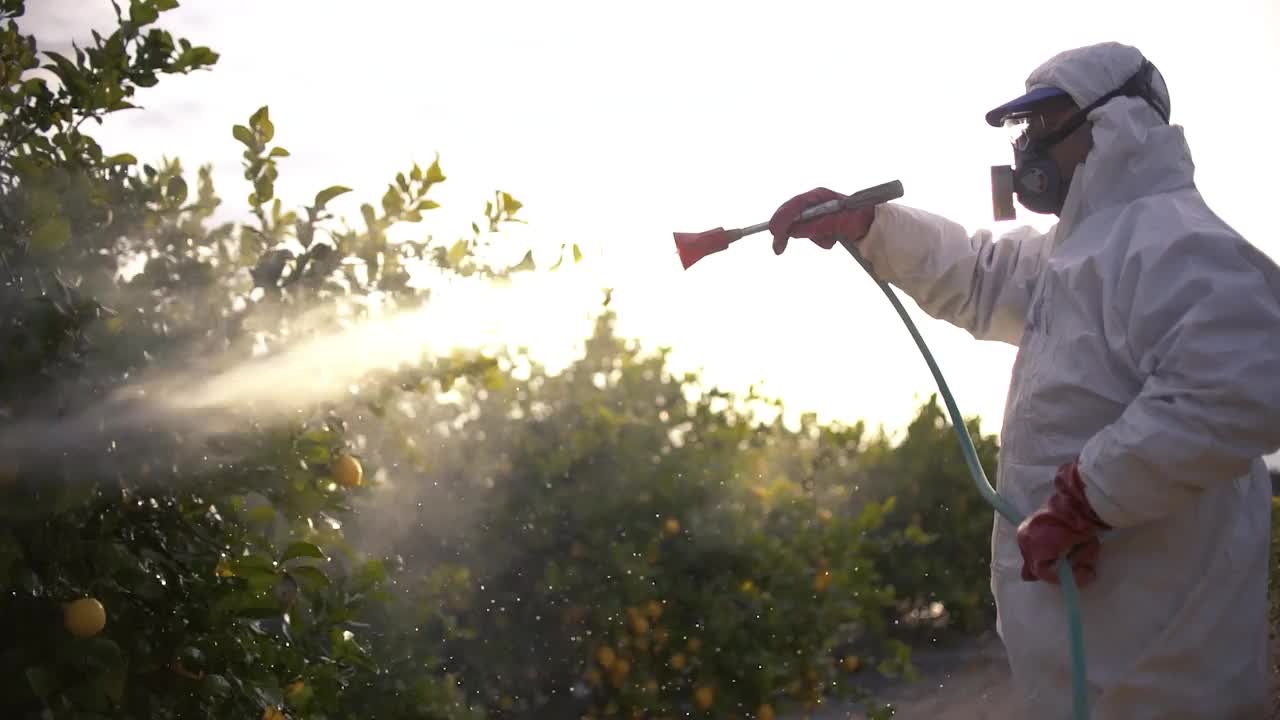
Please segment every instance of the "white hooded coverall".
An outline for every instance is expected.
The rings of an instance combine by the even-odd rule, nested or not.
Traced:
[[[955,222],[900,204],[882,205],[859,249],[877,276],[903,290],[930,316],[950,322],[979,338],[1018,346],[1001,434],[996,490],[1025,515],[1049,499],[1057,466],[1078,457],[1088,499],[1102,520],[1117,529],[1103,543],[1096,582],[1080,592],[1093,720],[1255,720],[1266,717],[1268,678],[1267,588],[1271,485],[1262,457],[1280,447],[1280,270],[1210,210],[1193,183],[1194,166],[1181,127],[1167,125],[1143,99],[1120,97],[1091,113],[1093,148],[1074,174],[1060,220],[1046,235],[1021,227],[995,240],[989,230],[970,235]],[[991,585],[1014,679],[1032,718],[1072,717],[1070,658],[1065,611],[1060,587],[1020,579],[1022,562],[1014,526],[996,515],[992,539]],[[1067,92],[1081,108],[1121,85],[1143,62],[1137,49],[1109,43],[1061,53],[1030,74],[1027,90],[1048,84]]]

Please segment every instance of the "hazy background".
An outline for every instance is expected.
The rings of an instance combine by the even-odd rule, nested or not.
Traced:
[[[1280,107],[1271,88],[1280,65],[1280,4],[1272,0],[1042,4],[978,2],[815,3],[650,2],[630,5],[591,3],[186,0],[161,25],[222,53],[215,71],[172,80],[139,95],[146,112],[118,114],[95,132],[107,151],[135,150],[145,162],[178,155],[189,169],[210,161],[229,212],[242,212],[248,191],[230,126],[269,103],[279,143],[289,149],[276,190],[287,208],[308,202],[316,190],[337,183],[357,190],[333,205],[355,220],[359,202],[375,202],[396,172],[439,155],[448,180],[435,197],[445,205],[419,227],[442,237],[464,236],[495,187],[525,202],[523,234],[580,244],[588,257],[576,271],[547,283],[537,304],[524,305],[512,343],[526,343],[553,368],[577,351],[603,287],[613,287],[620,331],[654,347],[670,344],[677,368],[703,368],[706,380],[734,390],[754,383],[798,413],[898,427],[936,386],[888,302],[849,257],[799,241],[780,259],[761,235],[682,272],[670,233],[761,222],[786,198],[818,185],[847,192],[896,178],[906,185],[905,203],[947,215],[972,229],[990,225],[989,165],[1011,161],[1005,136],[982,122],[984,111],[1022,92],[1024,77],[1049,56],[1070,47],[1113,39],[1138,46],[1162,69],[1171,89],[1174,122],[1185,127],[1198,168],[1197,181],[1213,209],[1272,257],[1280,256],[1273,204],[1280,156],[1271,123]],[[998,430],[1014,349],[984,342],[915,312],[964,413],[982,415],[984,432]],[[113,17],[107,0],[30,0],[26,26],[62,43]],[[1045,228],[1051,219],[1023,212],[1021,220]]]

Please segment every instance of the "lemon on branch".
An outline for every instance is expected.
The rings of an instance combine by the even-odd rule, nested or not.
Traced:
[[[92,638],[102,631],[106,623],[106,614],[104,606],[95,598],[88,597],[75,600],[64,607],[64,626],[73,635],[80,638]]]
[[[352,488],[359,487],[363,482],[363,469],[360,462],[354,457],[348,454],[342,454],[333,464],[333,474],[338,483],[345,488]]]

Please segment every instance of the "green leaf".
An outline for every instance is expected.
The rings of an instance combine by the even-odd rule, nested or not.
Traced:
[[[522,203],[518,201],[507,192],[502,192],[501,195],[504,208],[508,214],[514,215],[517,211],[523,207]]]
[[[200,691],[205,698],[212,699],[222,698],[230,695],[232,690],[231,685],[224,676],[217,674],[210,674],[205,677],[201,684]]]
[[[280,606],[272,600],[264,599],[254,599],[243,604],[235,609],[235,615],[242,618],[249,619],[268,619],[278,617],[283,613]]]
[[[289,157],[290,154],[285,148],[277,146],[272,149],[269,154],[269,157]]]
[[[335,185],[318,192],[315,197],[314,204],[317,209],[322,208],[329,202],[340,195],[351,192],[351,189],[340,185]]]
[[[573,246],[573,252],[574,262],[577,263],[583,259],[583,255],[578,245],[575,243]]]
[[[254,181],[254,194],[260,204],[270,200],[274,198],[274,187],[271,178],[267,176],[263,176]]]
[[[293,559],[301,557],[309,557],[323,560],[327,560],[327,557],[319,547],[311,543],[303,542],[295,542],[287,547],[281,558],[281,562],[286,562]]]
[[[94,685],[97,691],[108,698],[117,706],[123,701],[128,675],[128,661],[122,655],[119,661],[103,667],[95,679]]]
[[[274,576],[276,573],[276,565],[270,557],[262,554],[250,554],[252,555],[242,556],[234,559],[232,563],[232,570],[236,575],[240,575],[244,572],[258,571],[268,573]]]
[[[132,0],[130,8],[130,21],[136,25],[140,26],[153,23],[159,18],[159,11],[153,6],[140,0]]]
[[[63,248],[70,241],[71,231],[70,223],[67,218],[58,215],[43,219],[36,226],[32,233],[31,242],[34,249],[43,252],[55,252]]]
[[[370,587],[378,585],[386,581],[387,576],[385,563],[380,559],[375,558],[367,561],[362,565],[357,576],[364,587]]]
[[[246,126],[237,124],[233,126],[233,134],[234,138],[247,146],[252,147],[255,145],[255,139],[252,131]]]
[[[446,257],[447,263],[451,266],[456,267],[469,253],[467,241],[460,239],[450,248]]]
[[[166,196],[174,202],[180,204],[184,202],[188,194],[188,186],[184,179],[180,176],[173,176],[166,185]]]
[[[44,666],[27,667],[25,674],[30,687],[35,695],[43,700],[47,699],[56,687],[56,675],[54,671]]]
[[[154,6],[161,12],[176,9],[179,5],[178,0],[152,0]]]
[[[315,589],[327,587],[331,584],[330,579],[320,569],[310,566],[300,566],[290,570],[287,572],[301,583]]]
[[[381,200],[381,204],[385,214],[389,216],[398,215],[403,208],[403,201],[401,195],[395,188],[389,186]]]
[[[263,522],[269,522],[275,518],[275,510],[269,505],[265,505],[254,508],[246,515],[250,521]]]
[[[20,544],[11,532],[4,532],[0,537],[0,581],[7,581],[13,565],[23,559],[24,555]]]
[[[426,172],[426,183],[428,186],[435,183],[443,182],[446,178],[441,169],[439,163],[439,158],[438,155]]]
[[[274,136],[274,126],[269,117],[269,106],[262,106],[250,117],[249,121],[250,127],[254,128],[259,134],[264,142],[270,142]]]
[[[105,668],[120,664],[124,658],[122,649],[111,639],[99,636],[76,643],[76,653],[94,668]]]
[[[127,153],[121,153],[104,158],[102,162],[104,166],[127,165],[133,165],[138,163],[137,159],[134,155]]]
[[[520,272],[525,271],[530,271],[535,269],[535,265],[531,251],[527,251],[521,262],[512,268],[512,271]]]
[[[433,209],[440,207],[440,204],[430,199],[423,199],[418,203],[417,208],[418,211],[423,211]]]

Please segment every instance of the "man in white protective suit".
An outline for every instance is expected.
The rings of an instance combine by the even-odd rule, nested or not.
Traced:
[[[1181,127],[1169,123],[1170,95],[1160,74],[1135,47],[1107,42],[1060,53],[1030,74],[1024,95],[989,112],[988,123],[1013,129],[1015,163],[1004,176],[1026,209],[1059,217],[1045,235],[1024,226],[996,239],[989,230],[971,234],[946,218],[894,203],[797,222],[803,209],[841,195],[819,187],[782,204],[770,222],[776,254],[784,251],[788,237],[807,238],[826,249],[841,241],[862,255],[877,276],[907,293],[927,314],[950,322],[979,338],[1018,346],[1001,435],[997,491],[1028,518],[1017,528],[997,515],[992,536],[991,586],[1014,683],[1034,718],[1069,718],[1072,712],[1070,658],[1063,597],[1055,573],[1056,562],[1069,550],[1080,595],[1092,716],[1095,720],[1255,720],[1266,717],[1269,679],[1267,607],[1270,483],[1262,457],[1280,447],[1280,269],[1211,211],[1194,184],[1194,165]]]

